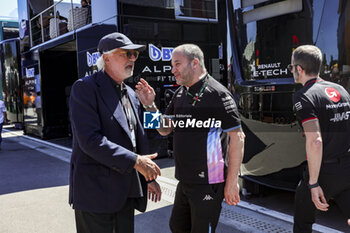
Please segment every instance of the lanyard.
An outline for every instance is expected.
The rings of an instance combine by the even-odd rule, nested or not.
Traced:
[[[207,77],[201,88],[199,92],[195,93],[195,95],[191,94],[187,89],[186,91],[186,95],[190,96],[191,98],[192,96],[193,101],[192,106],[195,106],[196,102],[201,100],[198,99],[201,98],[203,95],[204,91],[208,84],[208,82]]]
[[[136,141],[135,128],[132,122],[132,117],[131,113],[132,109],[131,108],[129,98],[128,100],[126,89],[121,91],[121,96],[122,96],[121,100],[124,110],[124,111],[126,115],[129,128],[130,131],[132,144],[134,152],[136,152]]]

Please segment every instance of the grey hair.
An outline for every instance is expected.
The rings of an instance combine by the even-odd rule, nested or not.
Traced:
[[[175,48],[173,52],[177,51],[181,51],[187,57],[189,61],[191,61],[197,58],[199,60],[199,64],[203,69],[207,69],[205,68],[204,59],[204,55],[202,50],[197,45],[193,44],[184,44]]]
[[[306,75],[310,75],[310,76],[319,74],[322,62],[322,54],[321,50],[317,47],[313,45],[303,45],[298,47],[294,50],[293,55],[294,63],[300,65],[304,70]]]
[[[102,54],[101,55],[98,59],[97,58],[96,64],[99,72],[100,70],[104,71],[105,67],[105,63],[103,59],[103,55],[105,54],[109,54],[114,53],[117,49],[118,48],[111,50],[107,52],[105,52]]]

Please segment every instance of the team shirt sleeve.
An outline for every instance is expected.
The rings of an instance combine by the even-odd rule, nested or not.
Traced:
[[[240,120],[238,111],[237,106],[232,96],[229,92],[224,92],[219,95],[218,106],[218,120],[221,120],[221,127],[225,133],[236,129],[241,127],[241,122]]]
[[[294,96],[293,101],[296,114],[296,117],[298,121],[301,125],[309,121],[318,119],[315,108],[310,100],[305,96],[301,94],[298,93]]]

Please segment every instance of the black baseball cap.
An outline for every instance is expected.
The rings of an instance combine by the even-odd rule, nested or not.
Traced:
[[[115,32],[110,34],[109,34],[100,39],[98,46],[98,51],[102,54],[117,48],[120,48],[128,50],[138,50],[142,51],[147,47],[144,45],[134,44],[128,37],[121,33]]]

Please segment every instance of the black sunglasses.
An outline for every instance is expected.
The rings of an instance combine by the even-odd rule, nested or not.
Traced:
[[[125,54],[127,58],[130,59],[131,59],[133,55],[135,58],[136,59],[137,59],[139,55],[139,51],[135,50],[124,50],[122,51],[117,51],[113,54],[123,54],[125,57]]]
[[[287,68],[291,73],[292,71],[294,66],[300,66],[302,70],[303,68],[301,65],[297,64],[294,65],[290,64],[287,66]]]

